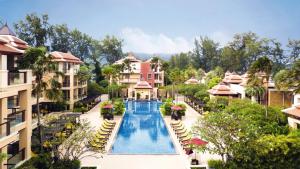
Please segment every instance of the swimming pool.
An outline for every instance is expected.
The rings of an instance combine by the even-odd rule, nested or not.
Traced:
[[[175,148],[167,128],[161,115],[159,110],[160,102],[154,101],[126,101],[126,110],[118,132],[115,139],[110,151],[111,154],[176,154]]]

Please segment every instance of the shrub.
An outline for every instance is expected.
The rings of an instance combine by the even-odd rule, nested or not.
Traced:
[[[166,102],[163,102],[165,103],[161,105],[161,110],[163,115],[169,115],[167,116],[171,115],[171,108],[173,105],[173,104],[171,100],[173,99],[167,99]]]
[[[185,116],[186,108],[185,104],[179,103],[177,104],[175,104],[183,109],[179,111],[178,112],[179,116]]]
[[[45,154],[41,154],[35,157],[33,157],[29,160],[27,161],[17,168],[18,169],[49,169],[51,167],[52,163],[52,159],[50,154],[46,153]]]
[[[114,114],[117,115],[123,115],[123,114],[125,111],[125,105],[123,101],[118,100],[114,102]]]
[[[209,168],[214,169],[224,169],[225,167],[225,165],[223,161],[219,160],[208,160],[208,164]]]
[[[112,113],[111,112],[111,110],[109,109],[104,109],[103,107],[109,104],[111,104],[111,102],[107,101],[105,101],[101,103],[100,106],[101,115],[108,114]]]
[[[78,160],[60,160],[56,161],[50,169],[80,169],[80,161]]]

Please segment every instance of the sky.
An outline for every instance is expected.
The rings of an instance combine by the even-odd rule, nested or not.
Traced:
[[[12,24],[24,18],[28,13],[49,14],[49,22],[52,24],[66,24],[72,29],[76,28],[83,32],[88,34],[97,39],[101,39],[106,35],[114,35],[124,40],[124,51],[130,51],[142,53],[172,53],[185,52],[193,49],[193,40],[202,36],[207,36],[220,43],[221,46],[226,45],[236,33],[240,33],[252,31],[262,37],[278,39],[283,45],[287,44],[288,39],[300,39],[300,1],[296,0],[199,0],[0,0],[0,19],[8,23],[12,28]]]

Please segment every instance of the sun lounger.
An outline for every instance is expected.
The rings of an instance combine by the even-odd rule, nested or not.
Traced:
[[[102,124],[102,127],[106,129],[112,130],[114,127],[115,126],[111,126],[104,124]]]
[[[174,128],[175,132],[182,130],[186,129],[185,128],[184,126],[181,126],[177,128]]]
[[[109,120],[105,119],[104,121],[111,124],[115,124],[116,122]]]
[[[176,133],[178,135],[180,135],[184,133],[188,132],[186,128],[182,129],[184,130],[177,130]]]
[[[112,129],[107,129],[102,126],[101,126],[100,130],[104,132],[111,133]]]
[[[170,125],[171,123],[171,127],[172,126],[180,124],[182,122],[179,120],[177,121],[171,121]]]

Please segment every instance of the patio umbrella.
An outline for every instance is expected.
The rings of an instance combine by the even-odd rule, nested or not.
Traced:
[[[171,107],[171,109],[177,111],[182,110],[182,107],[175,105]]]
[[[108,104],[102,107],[105,109],[112,109],[113,107],[113,105],[112,104]]]
[[[194,138],[190,139],[188,142],[187,140],[188,144],[196,146],[204,146],[209,143],[201,139],[197,138]],[[195,160],[196,158],[196,150],[195,152]]]

